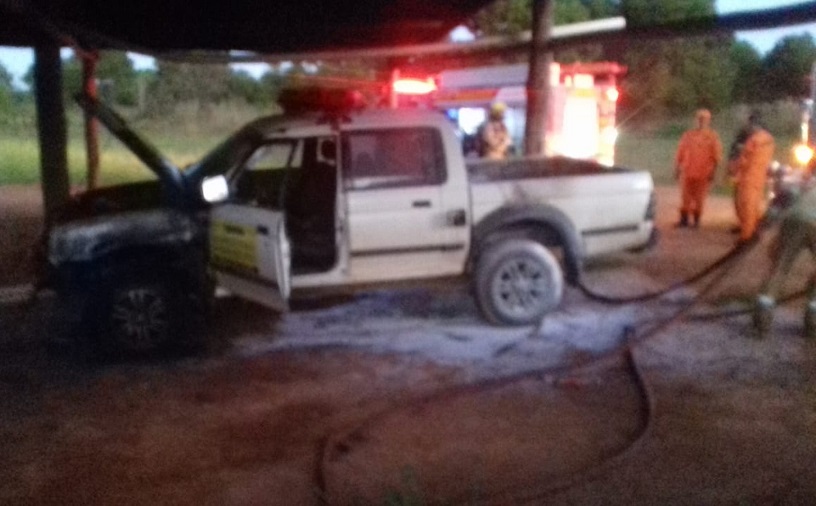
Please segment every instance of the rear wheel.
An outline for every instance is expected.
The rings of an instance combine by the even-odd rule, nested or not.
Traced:
[[[562,299],[563,291],[563,274],[555,257],[542,245],[534,241],[526,239],[512,239],[492,246],[481,257],[476,268],[476,294],[477,302],[483,315],[491,323],[503,325],[528,325],[540,322],[544,315],[557,307]]]

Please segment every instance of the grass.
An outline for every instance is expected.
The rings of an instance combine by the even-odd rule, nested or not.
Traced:
[[[204,108],[191,104],[181,104],[170,114],[154,117],[141,116],[132,111],[121,111],[133,129],[158,148],[160,152],[178,166],[183,167],[199,159],[227,136],[249,120],[269,112],[256,110],[244,104],[225,103]],[[0,116],[0,185],[25,184],[37,184],[40,180],[40,161],[34,107],[24,107],[14,115]],[[153,179],[154,175],[119,141],[100,125],[100,185],[105,186],[119,183]],[[84,186],[86,182],[86,157],[84,139],[84,124],[82,114],[76,106],[68,106],[66,119],[68,135],[68,162],[70,183],[74,186]]]
[[[674,185],[674,156],[678,141],[684,131],[692,126],[691,114],[687,117],[676,117],[634,126],[625,124],[619,125],[620,134],[616,145],[616,165],[650,171],[657,185]],[[775,159],[782,163],[790,163],[792,159],[791,151],[794,144],[798,142],[800,114],[799,105],[794,102],[782,102],[773,104],[764,104],[757,107],[768,130],[774,135],[776,143]],[[738,130],[749,113],[748,106],[737,106],[729,110],[714,114],[713,127],[717,132],[722,142],[725,156]],[[724,174],[725,166],[720,165],[718,177]]]
[[[146,117],[127,111],[132,128],[156,145],[159,150],[173,162],[182,167],[196,160],[246,121],[269,112],[256,110],[244,104],[228,103],[205,107],[194,104],[179,104],[171,114]],[[619,125],[620,132],[616,152],[616,163],[621,166],[649,170],[658,185],[674,185],[673,168],[673,157],[679,137],[692,121],[689,116],[632,125],[629,121]],[[21,184],[36,184],[40,181],[39,164],[39,152],[33,108],[27,108],[14,117],[0,118],[0,185]],[[100,185],[107,185],[154,178],[152,173],[115,138],[101,126],[100,131]],[[777,142],[776,158],[784,163],[789,161],[791,148],[798,134],[798,105],[794,103],[781,103],[762,106],[762,112],[770,131],[775,135]],[[68,108],[68,162],[71,185],[85,185],[86,165],[82,117],[76,106]],[[747,111],[744,106],[714,115],[714,123],[726,150]]]

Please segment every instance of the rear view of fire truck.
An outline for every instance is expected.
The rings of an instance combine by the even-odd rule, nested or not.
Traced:
[[[615,120],[618,95],[617,80],[626,71],[625,67],[609,62],[567,64],[553,64],[550,70],[550,88],[546,140],[546,156],[564,155],[573,158],[594,160],[606,165],[613,165],[617,132]],[[525,64],[516,64],[441,71],[434,80],[436,87],[429,87],[427,105],[446,112],[465,134],[473,136],[485,119],[491,105],[498,102],[506,105],[505,121],[514,144],[518,149],[522,146],[526,108],[526,83],[529,67]]]

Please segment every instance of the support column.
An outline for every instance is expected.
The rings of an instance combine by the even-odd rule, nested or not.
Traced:
[[[52,224],[55,211],[66,202],[69,196],[69,180],[67,162],[67,134],[63,99],[62,68],[59,45],[55,43],[50,45],[42,45],[35,48],[34,83],[37,111],[38,132],[40,148],[41,182],[44,202],[46,226]]]
[[[86,111],[84,116],[85,120],[85,135],[87,167],[87,189],[91,190],[98,187],[99,161],[98,123],[97,119]],[[98,53],[94,51],[86,54],[82,56],[83,93],[88,97],[94,99],[98,98],[97,88],[95,76],[96,66],[98,58]]]
[[[553,60],[552,51],[542,51],[542,46],[550,40],[553,21],[553,6],[554,0],[533,0],[533,20],[528,79],[527,84],[527,103],[525,129],[524,152],[526,156],[543,156],[545,152],[545,137],[547,129],[547,120],[548,98],[550,94],[549,77],[551,64]]]

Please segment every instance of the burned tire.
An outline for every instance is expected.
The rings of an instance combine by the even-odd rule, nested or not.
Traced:
[[[518,326],[538,323],[545,314],[555,309],[560,303],[563,293],[563,273],[555,257],[542,245],[534,241],[526,239],[512,239],[494,245],[482,254],[477,264],[475,276],[475,287],[477,303],[484,317],[493,324]]]
[[[132,274],[115,276],[96,290],[95,303],[90,306],[88,318],[97,350],[106,358],[119,358],[148,355],[160,351],[164,351],[179,343],[179,339],[184,335],[184,316],[188,310],[184,307],[184,293],[179,283],[171,276],[145,275],[139,276]]]

